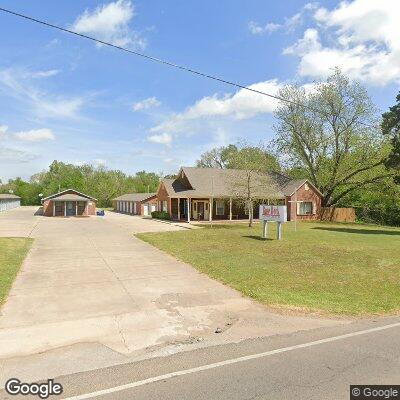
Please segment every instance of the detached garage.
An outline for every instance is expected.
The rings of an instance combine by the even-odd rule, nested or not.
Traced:
[[[96,199],[83,193],[77,191],[73,189],[68,189],[42,199],[43,209],[43,215],[52,217],[57,216],[65,217],[78,216],[84,216],[95,215],[96,207]]]
[[[156,195],[155,193],[133,193],[129,194],[126,194],[113,199],[113,206],[115,211],[122,213],[130,214],[135,215],[150,215],[152,211],[156,211],[157,204]]]
[[[13,194],[0,194],[0,212],[9,210],[20,206],[21,201],[20,197]]]

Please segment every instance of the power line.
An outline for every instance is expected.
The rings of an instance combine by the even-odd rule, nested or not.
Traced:
[[[152,56],[136,51],[132,50],[83,34],[61,27],[57,25],[10,10],[0,7],[0,11],[37,23],[51,28],[87,39],[97,43],[117,49],[146,59],[188,72],[200,76],[238,88],[262,95],[281,101],[308,109],[315,112],[319,112],[319,111],[297,102],[274,95],[255,89],[212,75],[210,75],[194,69]],[[370,128],[377,128],[361,121],[360,122],[361,124]]]

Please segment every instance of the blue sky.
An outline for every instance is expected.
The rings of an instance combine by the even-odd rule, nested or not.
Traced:
[[[85,162],[104,165],[131,173],[141,170],[169,173],[174,171],[181,165],[192,165],[201,153],[213,147],[235,142],[241,138],[251,143],[268,142],[273,136],[273,110],[276,105],[272,100],[238,90],[220,83],[204,79],[109,48],[0,13],[0,179],[5,180],[18,176],[26,178],[45,168],[55,159],[78,164]],[[357,0],[341,3],[335,1],[313,2],[296,1],[268,2],[264,0],[188,1],[139,0],[93,1],[1,0],[0,6],[161,58],[269,92],[276,93],[283,85],[293,82],[304,84],[325,78],[336,64],[351,77],[364,83],[379,109],[384,110],[394,102],[400,80],[400,45],[396,39],[400,37],[400,5],[398,1]]]

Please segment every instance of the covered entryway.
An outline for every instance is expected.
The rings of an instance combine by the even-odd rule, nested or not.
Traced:
[[[68,201],[66,203],[66,216],[75,216],[76,214],[76,209],[77,207],[76,202]]]
[[[43,214],[46,216],[60,216],[67,217],[95,215],[96,199],[71,189],[51,196],[50,196],[42,200],[43,204]]]
[[[209,219],[209,201],[205,200],[193,200],[193,219],[196,220],[200,221]]]

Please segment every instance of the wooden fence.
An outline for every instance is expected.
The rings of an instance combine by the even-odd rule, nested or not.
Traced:
[[[355,209],[353,208],[344,208],[325,207],[321,208],[321,214],[320,219],[325,221],[340,222],[355,222],[356,216]]]

